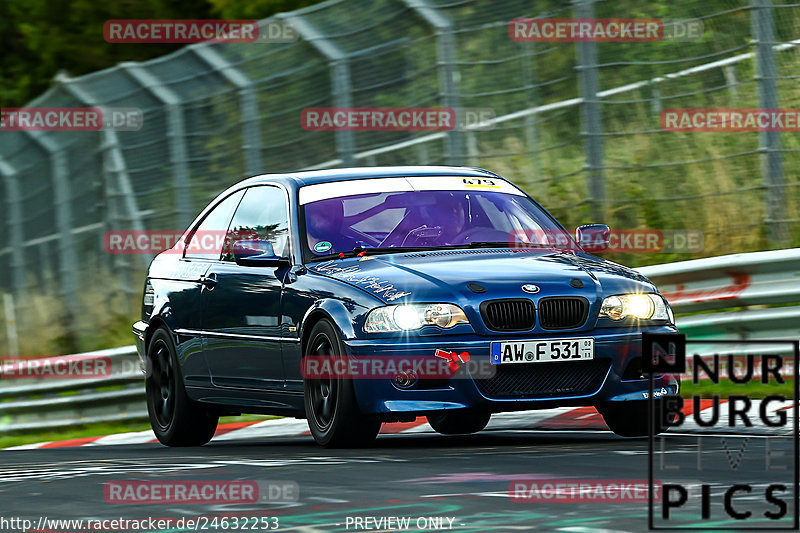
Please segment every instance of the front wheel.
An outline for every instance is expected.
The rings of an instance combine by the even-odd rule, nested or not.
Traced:
[[[325,379],[311,379],[306,377],[304,381],[304,403],[309,428],[316,442],[325,447],[357,447],[367,445],[374,441],[380,429],[381,423],[377,417],[362,414],[357,404],[352,380],[345,377],[329,376]],[[304,355],[327,358],[333,360],[346,357],[339,336],[331,323],[327,320],[320,320],[312,328]]]
[[[214,434],[218,424],[218,416],[212,414],[188,397],[186,393],[172,338],[166,329],[160,328],[153,335],[148,345],[147,353],[149,372],[145,382],[148,413],[152,428],[158,440],[163,444],[169,446],[200,446],[210,441]]]
[[[491,414],[487,411],[479,411],[468,409],[458,409],[460,410],[444,411],[439,413],[427,415],[428,422],[436,432],[447,435],[476,433],[484,429],[490,420]]]

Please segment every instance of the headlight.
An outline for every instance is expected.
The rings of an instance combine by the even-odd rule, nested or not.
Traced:
[[[388,332],[418,329],[427,325],[433,325],[447,329],[461,323],[468,323],[468,319],[461,308],[452,304],[436,303],[434,304],[410,304],[386,306],[374,309],[368,314],[364,328],[367,333]]]
[[[599,316],[605,318],[609,318],[613,320],[621,320],[629,317],[644,320],[665,320],[671,323],[674,322],[671,310],[666,301],[661,295],[653,293],[646,294],[627,294],[611,296],[604,299],[603,303],[600,310]]]

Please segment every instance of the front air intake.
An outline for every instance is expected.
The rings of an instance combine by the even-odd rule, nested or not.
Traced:
[[[580,326],[585,322],[588,315],[589,307],[589,302],[585,298],[579,297],[549,297],[539,300],[539,321],[542,328],[552,330],[576,328]]]
[[[535,324],[535,309],[533,303],[527,299],[503,299],[483,302],[480,307],[480,311],[484,321],[489,329],[497,331],[527,331],[532,329]]]

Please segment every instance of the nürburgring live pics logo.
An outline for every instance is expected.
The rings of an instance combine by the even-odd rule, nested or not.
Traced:
[[[661,374],[683,374],[681,395],[647,394],[650,421],[663,415],[671,427],[669,432],[655,437],[651,429],[649,439],[649,528],[655,530],[731,530],[762,531],[797,530],[800,525],[798,510],[798,383],[796,376],[800,351],[800,342],[793,340],[686,340],[683,335],[643,333],[643,368],[652,391],[655,376]],[[696,348],[687,359],[687,344]],[[653,499],[656,478],[659,498]]]

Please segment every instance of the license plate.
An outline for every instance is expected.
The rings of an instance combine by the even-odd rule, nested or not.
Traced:
[[[569,339],[544,339],[533,341],[491,342],[491,363],[496,364],[529,363],[565,361],[590,360],[594,358],[594,338],[571,338]]]

